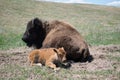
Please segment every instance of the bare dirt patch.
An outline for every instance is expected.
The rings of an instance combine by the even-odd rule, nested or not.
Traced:
[[[98,79],[101,80],[105,79],[110,80],[119,80],[120,76],[120,67],[119,69],[120,63],[120,45],[110,45],[106,46],[98,46],[90,47],[90,52],[94,59],[93,61],[89,63],[90,62],[79,63],[81,62],[73,63],[72,64],[71,68],[66,70],[64,69],[61,70],[56,74],[48,68],[47,71],[45,67],[44,68],[42,71],[42,73],[38,70],[39,68],[36,70],[35,68],[37,67],[33,67],[33,68],[29,66],[28,58],[28,54],[32,49],[26,47],[22,47],[14,49],[12,49],[4,51],[0,51],[0,75],[1,79],[10,79],[12,77],[14,79],[19,79],[23,78],[23,80],[29,79],[27,80],[32,80],[36,79],[37,80],[38,78],[45,79],[52,78],[58,77],[58,79],[64,79],[62,80],[68,79],[77,80],[81,79],[86,80],[94,80]],[[51,73],[49,76],[50,77],[45,78],[45,75],[47,76],[48,73]],[[16,78],[17,75],[18,77],[18,74],[23,76],[21,76]],[[34,70],[33,72],[32,74],[32,70]],[[46,71],[47,73],[43,73]],[[43,76],[44,74],[44,77],[41,76]],[[41,67],[40,69],[42,69]]]

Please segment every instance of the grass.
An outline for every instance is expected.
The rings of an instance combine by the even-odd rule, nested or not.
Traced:
[[[23,46],[24,46],[24,44],[21,39],[22,35],[18,34],[5,34],[7,35],[3,34],[0,36],[0,49],[5,49],[14,48],[20,46],[18,47]]]
[[[21,39],[22,36],[25,30],[27,22],[35,17],[37,17],[48,20],[52,20],[56,19],[65,21],[73,25],[83,36],[89,44],[94,45],[103,45],[116,44],[120,44],[120,8],[104,6],[93,5],[85,4],[65,4],[61,3],[43,2],[39,2],[32,0],[0,0],[0,50],[5,50],[22,46],[26,46],[25,45]],[[5,65],[4,67],[0,67],[0,80],[31,80],[29,79],[36,80],[64,80],[62,79],[69,80],[96,80],[103,80],[108,78],[106,77],[110,77],[107,79],[110,79],[114,77],[120,78],[120,72],[116,71],[115,67],[119,67],[119,63],[120,59],[119,56],[115,56],[109,55],[107,56],[110,61],[112,61],[112,65],[114,69],[109,70],[91,71],[81,70],[77,71],[71,70],[61,69],[60,72],[55,73],[51,69],[44,67],[41,68],[36,66],[34,67],[26,67],[19,65],[11,63],[7,64],[2,64],[0,65]],[[9,61],[9,57],[14,56],[16,55],[9,55],[5,54],[7,57],[8,63]],[[115,62],[116,64],[113,63]],[[1,74],[3,73],[4,75]]]
[[[94,71],[92,71],[87,69],[83,69],[85,70],[78,68],[80,69],[75,68],[67,69],[61,69],[60,71],[56,72],[55,72],[51,69],[47,67],[43,66],[44,67],[34,66],[29,66],[27,62],[24,61],[28,60],[25,58],[27,57],[27,53],[23,53],[19,54],[9,53],[9,52],[5,54],[3,52],[0,56],[1,56],[0,58],[5,58],[4,61],[5,59],[5,64],[2,63],[4,62],[2,62],[0,70],[0,80],[31,80],[29,79],[36,80],[102,80],[106,79],[119,80],[120,76],[120,73],[117,68],[119,68],[119,62],[120,60],[118,55],[120,55],[118,50],[114,53],[110,52],[105,54],[108,54],[105,56],[104,54],[105,58],[106,56],[107,62],[108,60],[113,68],[108,69],[110,68],[103,70],[105,69],[101,69],[103,68],[97,70],[96,68]],[[17,59],[18,57],[18,62],[13,60],[15,59],[13,58]],[[87,63],[90,64],[96,64],[94,63]],[[24,57],[25,55],[26,57]],[[21,60],[22,59],[24,60]]]
[[[59,80],[63,79],[68,80],[78,80],[82,79],[80,80],[87,79],[85,80],[91,79],[89,80],[96,79],[100,79],[98,80],[106,79],[111,76],[118,77],[116,78],[120,77],[119,75],[120,73],[113,70],[109,70],[93,71],[95,72],[91,71],[82,70],[78,71],[73,71],[62,69],[61,68],[60,72],[53,72],[55,71],[48,69],[50,68],[34,66],[35,67],[23,67],[16,65],[12,66],[14,65],[8,65],[2,69],[1,70],[0,72],[4,74],[4,76],[2,76],[1,75],[0,80],[24,80],[32,78],[30,79],[35,80]],[[5,72],[7,76],[5,78]],[[88,76],[93,76],[91,77]],[[95,76],[97,77],[94,77]]]
[[[110,33],[105,32],[101,33],[102,32],[97,32],[93,33],[89,33],[91,34],[87,35],[86,40],[87,38],[88,42],[94,45],[98,45],[103,44],[101,45],[115,44],[119,44],[120,35],[119,37],[120,32],[108,32]]]
[[[18,51],[23,49],[23,48],[16,51],[10,50],[4,51],[7,53],[3,53],[3,51],[0,55],[0,63],[1,61],[0,68],[0,80],[103,80],[105,79],[119,80],[120,76],[119,66],[120,64],[120,60],[119,56],[120,54],[119,50],[113,51],[112,52],[110,51],[106,53],[104,53],[104,57],[103,59],[109,62],[110,66],[106,67],[108,66],[101,67],[99,64],[98,66],[98,62],[95,62],[79,64],[78,63],[76,64],[80,66],[77,66],[73,65],[77,63],[72,64],[72,67],[69,69],[60,69],[60,71],[55,72],[51,69],[47,67],[43,66],[44,67],[34,66],[29,66],[29,62],[28,64],[27,60],[28,52],[30,51],[24,52],[27,50],[24,50],[20,53],[18,53]],[[94,68],[90,70],[89,69],[87,64],[88,64],[92,67],[91,68],[93,67],[91,66],[96,67],[95,70],[93,70]],[[97,60],[101,59],[102,58],[94,58]],[[100,60],[101,65],[102,63],[102,61]],[[84,65],[83,69],[81,66]],[[105,64],[108,65],[108,63]],[[12,52],[9,52],[10,51]],[[80,67],[82,68],[79,68]]]
[[[120,57],[118,56],[114,56],[108,55],[107,57],[112,60],[118,62],[120,62]]]
[[[48,20],[52,20],[56,19],[61,20],[68,22],[74,26],[85,38],[88,43],[92,45],[101,45],[116,44],[120,44],[120,36],[119,38],[120,31],[120,27],[119,29],[120,23],[119,24],[120,18],[120,8],[113,7],[101,6],[85,4],[67,4],[59,3],[43,2],[39,2],[32,0],[0,0],[1,1],[0,4],[0,49],[7,49],[16,47],[25,46],[25,45],[21,40],[22,34],[24,33],[27,22],[35,17],[37,17]]]

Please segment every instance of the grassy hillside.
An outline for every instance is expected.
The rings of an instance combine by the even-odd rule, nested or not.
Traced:
[[[89,44],[94,45],[101,45],[116,44],[120,44],[120,8],[103,6],[92,5],[84,4],[69,4],[57,3],[43,2],[39,2],[32,0],[0,0],[0,49],[5,49],[17,47],[26,45],[21,41],[21,39],[22,35],[25,30],[27,22],[35,17],[37,17],[48,20],[58,19],[59,20],[63,20],[70,23],[71,24],[83,35]]]

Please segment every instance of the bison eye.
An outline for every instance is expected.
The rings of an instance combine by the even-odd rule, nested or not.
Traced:
[[[29,32],[31,34],[35,32],[34,29],[30,29]]]

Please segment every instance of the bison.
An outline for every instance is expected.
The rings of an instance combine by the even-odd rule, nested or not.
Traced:
[[[42,20],[38,18],[35,18],[33,19],[28,22],[26,30],[22,38],[22,40],[28,45],[26,46],[37,48],[37,49],[42,48],[57,48],[64,47],[65,51],[67,52],[66,56],[67,60],[80,61],[85,61],[90,59],[88,59],[90,55],[90,54],[88,46],[86,42],[83,38],[78,31],[69,24],[65,22],[57,20],[49,21]]]

